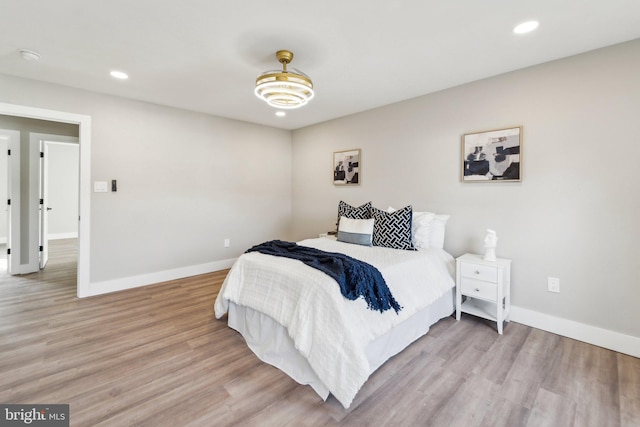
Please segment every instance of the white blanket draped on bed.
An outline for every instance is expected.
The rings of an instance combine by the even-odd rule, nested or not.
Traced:
[[[370,375],[370,369],[365,350],[369,343],[415,313],[433,302],[455,285],[450,270],[452,257],[441,249],[410,251],[348,244],[325,238],[303,240],[299,244],[330,252],[340,252],[373,265],[379,269],[394,297],[403,308],[397,315],[393,309],[381,312],[369,310],[363,298],[351,302],[342,296],[338,285],[331,277],[297,260],[267,255],[256,252],[244,254],[238,258],[225,280],[214,305],[216,318],[220,318],[227,312],[229,301],[266,313],[286,328],[297,349],[308,361],[310,366],[328,389],[345,408],[349,407],[356,394]]]

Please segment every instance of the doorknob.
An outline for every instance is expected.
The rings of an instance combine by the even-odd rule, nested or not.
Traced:
[[[48,211],[52,210],[52,208],[48,207],[45,209]]]

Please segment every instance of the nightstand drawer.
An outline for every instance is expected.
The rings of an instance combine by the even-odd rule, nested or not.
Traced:
[[[461,262],[461,276],[463,277],[475,279],[495,283],[497,283],[498,274],[498,270],[496,267],[466,262]]]
[[[461,278],[461,294],[475,298],[479,298],[492,301],[497,301],[497,284],[468,278]]]

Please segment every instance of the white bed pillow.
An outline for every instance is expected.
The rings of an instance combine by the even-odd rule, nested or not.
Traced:
[[[451,215],[443,214],[435,214],[434,218],[430,225],[429,243],[429,247],[433,247],[443,249],[445,237],[445,232],[446,224]]]
[[[339,220],[339,225],[337,239],[339,241],[367,246],[372,246],[372,239],[374,227],[374,219],[354,219],[343,216],[341,216]]]
[[[412,233],[413,243],[416,248],[420,249],[429,247],[431,233],[432,223],[435,217],[435,214],[430,212],[413,212]]]
[[[444,244],[446,224],[451,215],[437,214],[430,212],[426,212],[414,211],[412,221],[412,236],[414,247],[418,249],[423,249],[431,247],[443,249]],[[397,210],[392,207],[388,207],[387,212],[393,212]]]

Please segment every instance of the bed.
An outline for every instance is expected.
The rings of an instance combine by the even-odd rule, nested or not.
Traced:
[[[227,315],[228,325],[242,335],[250,348],[261,360],[280,369],[300,384],[308,384],[324,401],[331,393],[346,409],[350,406],[357,393],[370,375],[386,361],[428,332],[430,326],[454,312],[454,276],[455,264],[452,256],[439,247],[429,247],[413,251],[347,243],[324,237],[301,241],[297,244],[329,252],[339,252],[373,265],[380,271],[393,295],[402,308],[399,312],[389,310],[382,312],[371,310],[362,298],[351,302],[343,297],[335,281],[324,273],[293,259],[277,257],[257,252],[245,253],[236,260],[224,282],[214,304],[215,316],[220,319]]]

